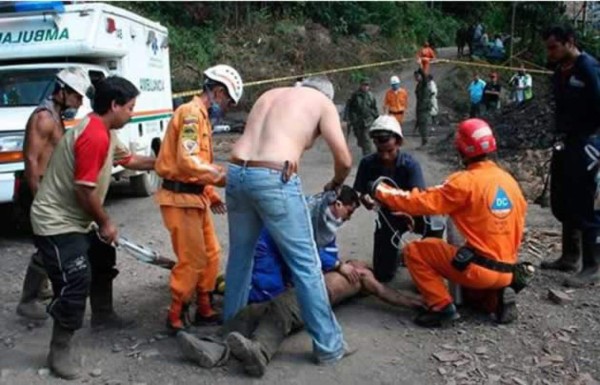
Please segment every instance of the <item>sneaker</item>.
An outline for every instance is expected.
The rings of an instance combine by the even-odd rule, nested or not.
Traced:
[[[415,318],[415,323],[420,326],[425,327],[431,328],[436,327],[442,327],[447,325],[460,318],[460,316],[457,311],[455,306],[452,302],[440,310],[436,311],[428,310],[422,313]]]
[[[257,377],[261,377],[265,374],[268,363],[268,359],[263,353],[260,347],[260,344],[245,337],[240,332],[231,332],[226,339],[226,343],[234,356],[243,363],[244,371],[249,375]]]
[[[496,313],[496,322],[500,324],[508,324],[516,321],[518,317],[518,313],[516,305],[516,293],[511,287],[504,288],[499,291],[498,303]]]

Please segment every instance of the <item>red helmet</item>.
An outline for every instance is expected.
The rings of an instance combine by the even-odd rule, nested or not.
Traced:
[[[481,119],[468,119],[460,123],[459,123],[455,141],[455,145],[458,151],[466,158],[470,158],[494,152],[497,148],[495,139],[492,131],[488,123]]]

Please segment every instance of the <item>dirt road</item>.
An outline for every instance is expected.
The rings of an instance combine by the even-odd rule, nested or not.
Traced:
[[[496,326],[484,317],[466,312],[454,328],[439,330],[428,330],[416,327],[411,321],[414,314],[382,304],[370,298],[357,299],[339,307],[336,312],[348,342],[359,348],[359,352],[333,367],[318,367],[309,362],[311,343],[306,333],[300,333],[287,340],[262,380],[248,379],[234,360],[227,366],[209,372],[182,360],[174,339],[164,336],[164,324],[169,301],[168,274],[159,268],[143,265],[120,252],[118,263],[121,273],[116,281],[116,309],[122,314],[136,317],[141,327],[120,333],[93,333],[89,328],[89,310],[86,316],[85,327],[75,335],[75,347],[86,375],[77,383],[98,385],[241,384],[254,383],[279,384],[583,384],[587,376],[600,378],[600,368],[597,361],[600,351],[599,301],[593,289],[569,293],[573,300],[561,307],[546,300],[548,288],[558,288],[561,275],[544,274],[535,279],[534,286],[519,296],[520,322],[509,326]],[[51,323],[36,325],[24,323],[16,316],[15,309],[26,264],[33,249],[28,239],[0,238],[2,267],[0,274],[0,384],[28,385],[64,383],[50,375],[44,368]],[[116,185],[107,202],[108,210],[120,227],[123,235],[148,245],[168,256],[172,256],[168,235],[162,224],[159,212],[152,199],[131,198]],[[343,256],[370,260],[374,215],[361,209],[341,231],[339,242]],[[306,193],[318,192],[331,176],[331,155],[320,141],[303,159],[300,170]],[[430,153],[414,149],[419,139],[408,137],[405,150],[415,154],[420,161],[428,184],[440,183],[449,170],[446,165],[438,163]],[[557,225],[547,211],[531,205],[528,217],[528,232],[556,232]],[[217,217],[215,221],[223,249],[223,262],[228,252],[228,232],[225,217]],[[402,70],[403,85],[413,94],[412,67]],[[411,133],[414,111],[410,111],[405,130]],[[356,165],[360,156],[353,138],[351,143]],[[386,86],[374,84],[379,101]],[[437,76],[443,76],[443,67],[435,67]],[[224,160],[227,154],[219,153],[220,160]]]

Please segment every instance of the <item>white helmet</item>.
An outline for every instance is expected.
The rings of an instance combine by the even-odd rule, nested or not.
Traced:
[[[392,76],[390,79],[390,85],[399,84],[401,83],[399,77],[397,76]]]
[[[204,71],[205,77],[213,81],[221,83],[226,87],[230,96],[237,105],[243,94],[243,82],[241,76],[232,66],[220,64],[215,66],[211,67]]]
[[[78,67],[69,67],[58,72],[56,76],[60,83],[67,86],[72,89],[83,97],[91,98],[93,94],[94,88],[88,75],[84,70]]]
[[[379,132],[386,132],[390,133],[395,134],[403,138],[403,135],[401,126],[398,122],[393,116],[389,115],[382,115],[377,118],[372,124],[369,130],[369,135],[373,136],[374,133]]]

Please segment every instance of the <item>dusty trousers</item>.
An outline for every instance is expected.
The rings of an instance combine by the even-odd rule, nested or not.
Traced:
[[[220,248],[215,231],[211,213],[206,210],[198,208],[184,208],[172,206],[160,206],[161,212],[165,226],[170,234],[173,248],[178,260],[171,272],[170,285],[173,300],[185,303],[190,302],[194,292],[209,292],[214,289],[219,268]]]
[[[470,289],[499,289],[509,286],[512,280],[512,273],[503,273],[491,270],[471,263],[464,271],[457,270],[452,264],[452,260],[457,252],[457,248],[439,239],[428,238],[423,240],[410,243],[406,245],[403,251],[405,263],[413,280],[421,293],[428,307],[438,310],[453,302],[452,298],[445,283],[444,278]]]
[[[42,256],[45,268],[52,283],[54,296],[48,307],[48,311],[55,321],[65,328],[71,330],[77,330],[82,326],[87,299],[91,283],[111,282],[119,272],[115,269],[116,259],[116,252],[114,248],[100,241],[95,233],[88,234],[80,233],[61,234],[54,236],[34,236],[35,244]]]

